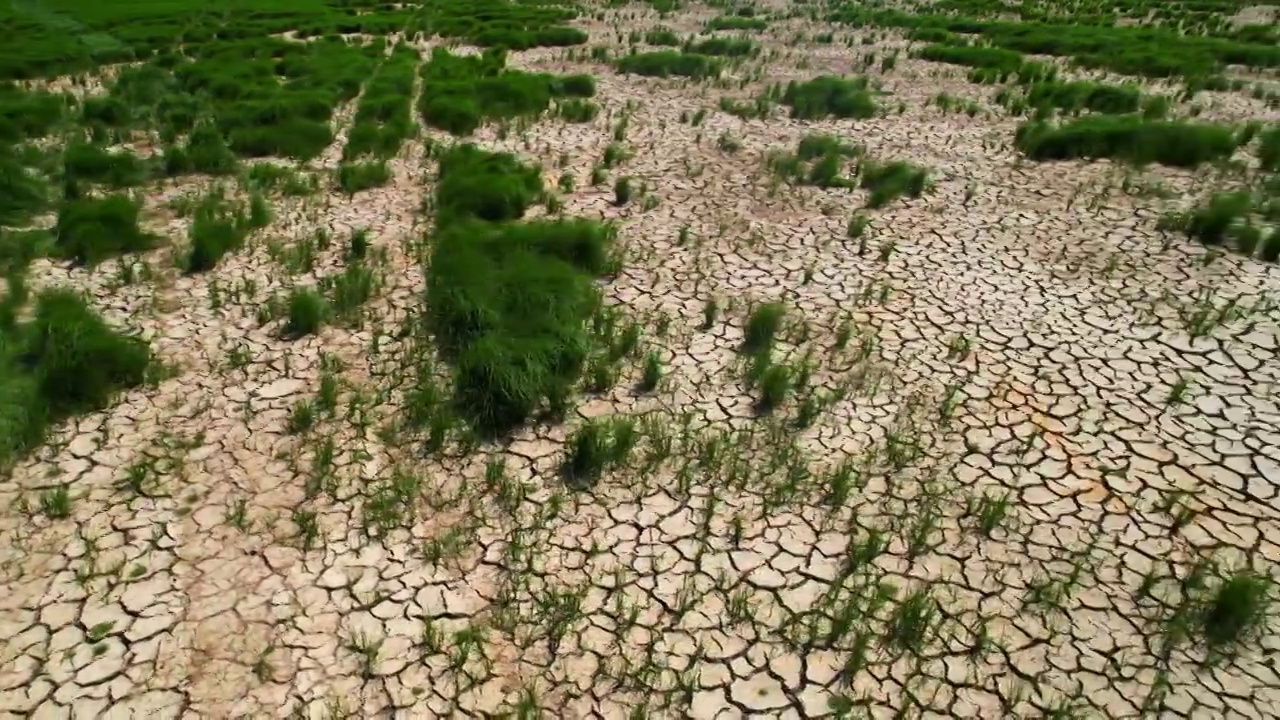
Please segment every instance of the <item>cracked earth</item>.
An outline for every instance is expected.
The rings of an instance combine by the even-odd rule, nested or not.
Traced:
[[[548,48],[513,54],[513,66],[596,74],[601,117],[584,125],[545,119],[521,129],[482,128],[474,141],[542,164],[548,188],[567,172],[577,188],[562,195],[565,215],[616,219],[626,260],[605,295],[644,328],[640,351],[611,391],[584,397],[565,422],[531,425],[507,441],[429,455],[396,437],[410,352],[402,328],[421,312],[421,240],[434,167],[421,137],[405,144],[385,188],[273,200],[276,219],[209,274],[187,277],[174,270],[169,248],[84,270],[38,260],[31,284],[82,287],[110,321],[142,332],[175,374],[154,388],[125,393],[109,411],[76,419],[0,484],[0,717],[421,717],[540,712],[553,717],[811,717],[864,708],[874,715],[1039,716],[1065,710],[1084,716],[1274,717],[1280,710],[1277,640],[1265,634],[1229,662],[1207,664],[1193,645],[1164,651],[1162,614],[1176,585],[1201,558],[1267,570],[1280,560],[1280,329],[1280,267],[1206,252],[1155,228],[1172,201],[1120,188],[1133,178],[1188,198],[1207,189],[1205,174],[1094,163],[1027,163],[1011,148],[1016,121],[991,108],[971,117],[930,105],[940,91],[980,101],[995,90],[965,82],[961,69],[907,58],[878,79],[903,113],[859,121],[742,120],[714,109],[721,95],[749,98],[769,83],[849,70],[858,53],[907,45],[882,35],[879,45],[793,43],[798,24],[774,23],[761,78],[728,87],[626,76]],[[838,133],[877,158],[908,160],[931,169],[931,190],[873,211],[862,239],[845,237],[866,192],[775,184],[764,157],[812,132]],[[345,237],[366,228],[382,284],[360,322],[291,342],[257,314],[272,296],[340,270]],[[781,355],[808,366],[818,413],[800,428],[798,397],[760,418],[737,351],[750,305],[768,300],[787,306]],[[586,417],[635,416],[643,433],[636,455],[586,493],[568,489],[558,475],[566,438]],[[150,228],[181,245],[188,225],[173,200],[203,192],[210,180],[156,186],[148,195]],[[628,158],[596,187],[589,176],[625,113]],[[1206,117],[1278,119],[1244,95],[1215,94]],[[337,399],[306,434],[289,431],[293,408],[323,392]],[[596,38],[612,37],[617,17],[640,29],[658,24],[655,14],[627,11],[584,26]],[[287,267],[279,251],[323,233],[312,270]],[[629,175],[657,201],[613,206],[612,180]],[[71,517],[53,520],[36,511],[42,495],[66,486]],[[635,389],[648,351],[666,368],[655,392]],[[690,14],[661,24],[692,32],[711,15]],[[124,282],[122,265],[147,263],[144,282]],[[911,597],[929,598],[933,611],[911,616]],[[340,145],[309,168],[336,166]],[[1008,504],[987,528],[981,515]],[[681,120],[707,107],[700,126]]]

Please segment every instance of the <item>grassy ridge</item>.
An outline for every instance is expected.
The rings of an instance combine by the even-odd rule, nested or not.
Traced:
[[[417,51],[403,45],[394,48],[390,57],[386,59],[364,89],[343,153],[343,160],[357,159],[366,156],[384,160],[395,156],[404,140],[412,134],[414,128],[411,107],[415,73],[420,59]]]
[[[594,280],[609,268],[613,229],[596,222],[584,220],[518,222],[527,208],[544,195],[539,169],[524,165],[508,154],[486,152],[469,144],[453,148],[441,158],[436,194],[437,228],[427,276],[427,321],[444,355],[453,363],[454,403],[476,431],[486,435],[501,434],[523,423],[544,403],[554,406],[563,403],[580,374],[590,346],[586,323],[601,302]]]
[[[1238,64],[1263,69],[1280,67],[1280,46],[1245,36],[1238,39],[1183,34],[1172,28],[1129,25],[1091,24],[1083,17],[1034,19],[1023,23],[954,14],[912,14],[894,10],[874,11],[851,5],[832,13],[831,20],[861,25],[868,24],[955,33],[977,34],[996,48],[1023,53],[1070,57],[1082,66],[1106,69],[1123,74],[1151,77],[1201,77],[1220,74],[1226,64]],[[964,13],[973,13],[972,3],[967,2],[952,8]]]
[[[1059,124],[1032,121],[1019,127],[1015,140],[1016,146],[1029,157],[1036,160],[1045,160],[1114,158],[1138,164],[1155,163],[1177,167],[1194,167],[1200,164],[1229,157],[1238,145],[1237,137],[1231,128],[1214,124],[1170,121],[1148,121],[1136,116],[1109,116],[1102,115],[1081,118]]]
[[[560,76],[506,69],[506,52],[489,50],[478,56],[455,55],[442,48],[436,48],[422,69],[423,89],[418,109],[427,125],[459,135],[468,135],[484,122],[539,115],[548,109],[553,98],[592,97],[595,92],[594,79],[587,75]]]
[[[12,306],[22,299],[14,294],[11,275],[9,295],[4,298],[4,322],[0,324],[0,468],[6,468],[43,440],[52,425],[72,415],[105,408],[117,392],[143,383],[153,362],[147,342],[115,332],[77,294],[64,290],[46,290],[36,300],[33,319],[23,324],[12,323]]]

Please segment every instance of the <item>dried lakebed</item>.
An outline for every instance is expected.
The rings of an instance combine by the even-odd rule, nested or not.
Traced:
[[[836,716],[864,709],[952,716],[1140,716],[1271,717],[1280,712],[1275,638],[1266,633],[1227,661],[1210,662],[1196,632],[1179,635],[1178,599],[1225,571],[1280,562],[1279,266],[1206,251],[1156,229],[1165,202],[1118,190],[1126,170],[1110,163],[1027,163],[1011,146],[1016,119],[946,113],[929,103],[936,93],[979,94],[950,67],[904,57],[881,81],[903,113],[863,120],[745,120],[712,110],[699,126],[683,121],[719,98],[699,84],[612,74],[602,65],[566,61],[563,49],[513,53],[515,66],[598,75],[600,117],[581,125],[545,119],[505,133],[486,126],[473,140],[541,164],[548,184],[567,172],[577,185],[562,195],[565,215],[617,219],[624,258],[618,276],[602,284],[608,301],[643,326],[639,348],[611,389],[585,397],[564,422],[538,422],[505,441],[428,456],[390,430],[404,409],[406,334],[423,301],[422,244],[434,168],[420,137],[404,144],[385,187],[276,201],[274,221],[207,275],[180,276],[160,248],[150,281],[123,284],[117,259],[87,270],[39,259],[31,284],[85,288],[108,320],[141,331],[176,372],[153,388],[126,392],[110,410],[78,418],[0,483],[0,716],[27,717],[491,716],[622,717]],[[868,156],[909,160],[931,170],[931,189],[873,211],[860,238],[846,228],[866,191],[776,184],[765,156],[817,131],[862,143]],[[272,294],[340,269],[347,236],[365,228],[382,283],[362,322],[289,341],[256,316]],[[766,301],[785,307],[776,349],[805,381],[776,411],[761,417],[740,353],[750,307]],[[585,492],[561,479],[567,438],[589,418],[635,417],[636,450]],[[770,63],[770,82],[849,68],[854,50],[828,44],[781,54]],[[163,237],[184,237],[189,221],[169,208],[204,185],[169,180],[147,195],[148,224]],[[321,231],[333,240],[308,272],[286,268],[272,238],[294,244]],[[588,180],[623,115],[629,155],[597,186]],[[1156,168],[1141,174],[1178,194],[1196,188],[1194,173]],[[1232,120],[1268,113],[1226,95],[1208,114]],[[328,395],[309,431],[291,428],[299,403]],[[612,182],[625,174],[646,192],[618,208]],[[650,354],[663,371],[653,391],[638,390]],[[65,487],[67,517],[41,511]],[[340,144],[314,164],[336,166]]]

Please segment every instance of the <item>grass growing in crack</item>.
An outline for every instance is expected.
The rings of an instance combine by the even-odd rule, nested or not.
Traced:
[[[642,372],[642,376],[637,388],[642,392],[651,392],[656,389],[663,375],[664,371],[660,356],[655,352],[651,352],[646,355]]]
[[[1203,602],[1198,614],[1198,631],[1211,654],[1229,654],[1238,649],[1241,644],[1255,637],[1266,629],[1275,587],[1274,581],[1271,577],[1249,570],[1241,570],[1230,575],[1214,588]]]
[[[785,316],[785,307],[779,303],[765,303],[754,306],[748,318],[744,331],[743,352],[753,355],[769,352],[773,347]]]
[[[588,421],[569,438],[565,457],[562,463],[562,473],[572,485],[579,487],[592,487],[607,470],[625,463],[638,441],[637,427],[633,419],[622,417],[606,419],[593,419]]]
[[[1010,494],[1006,492],[1002,493],[987,492],[983,494],[966,514],[975,518],[978,530],[985,537],[991,537],[995,530],[1004,523],[1012,508]]]
[[[918,198],[927,187],[928,170],[904,161],[896,161],[884,163],[865,161],[861,166],[860,186],[870,191],[870,195],[867,201],[867,208],[881,208],[896,198],[904,195],[911,198]]]
[[[769,413],[780,406],[791,393],[795,383],[795,375],[793,370],[789,365],[771,362],[759,375],[757,382],[759,391],[756,407],[758,412]]]
[[[940,615],[937,604],[926,587],[919,587],[902,599],[894,608],[886,624],[885,639],[887,644],[909,652],[918,655],[924,650],[940,619]]]
[[[291,434],[302,434],[308,432],[316,423],[316,404],[310,400],[303,400],[295,404],[290,414],[287,425],[287,431]]]
[[[71,499],[69,491],[66,485],[60,485],[54,488],[42,492],[39,499],[40,512],[50,519],[65,519],[71,515]]]

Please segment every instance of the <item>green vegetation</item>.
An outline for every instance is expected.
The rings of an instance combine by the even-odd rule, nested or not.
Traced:
[[[714,18],[706,24],[706,31],[713,31],[728,30],[735,31],[762,31],[768,29],[768,22],[762,19],[752,17],[732,16],[727,15]]]
[[[801,139],[794,153],[779,152],[771,154],[767,160],[770,170],[781,180],[823,187],[853,187],[853,180],[843,176],[849,160],[862,154],[862,148],[828,134],[808,134]]]
[[[1237,147],[1237,140],[1231,128],[1214,124],[1173,121],[1150,121],[1134,116],[1089,116],[1058,124],[1035,122],[1023,124],[1016,133],[1016,146],[1031,159],[1042,160],[1115,158],[1138,164],[1155,163],[1179,167],[1194,167],[1200,164],[1229,157]]]
[[[43,292],[36,300],[33,318],[24,324],[6,323],[0,330],[0,467],[7,467],[42,441],[51,426],[72,415],[105,408],[117,392],[143,383],[152,361],[146,342],[116,333],[76,293],[56,289]],[[15,300],[12,294],[5,303]]]
[[[663,77],[679,76],[693,78],[718,77],[723,68],[721,61],[705,55],[673,51],[655,51],[629,55],[618,59],[615,64],[619,72],[644,76]]]
[[[144,251],[155,246],[156,238],[139,227],[138,222],[140,203],[126,196],[114,195],[98,198],[68,200],[60,207],[54,232],[57,254],[83,265],[94,265],[106,259],[122,254]]]
[[[870,118],[878,111],[874,93],[870,88],[867,78],[848,79],[832,76],[820,76],[804,83],[790,82],[782,94],[781,102],[792,108],[791,116],[796,119],[819,119],[831,116],[842,118]]]
[[[345,162],[340,164],[337,173],[337,185],[346,195],[353,195],[358,192],[371,188],[385,185],[390,181],[391,173],[385,161],[374,161],[372,162]]]
[[[649,45],[658,46],[678,47],[683,43],[678,35],[672,30],[665,28],[657,28],[646,33],[644,37],[644,42]]]
[[[1137,112],[1142,105],[1143,95],[1138,87],[1129,85],[1112,85],[1087,81],[1059,82],[1036,82],[1029,88],[1025,98],[1028,105],[1035,108],[1054,108],[1070,112],[1085,110],[1106,114],[1123,114]]]
[[[567,481],[576,487],[591,487],[605,471],[626,462],[639,438],[635,422],[627,418],[590,419],[569,438],[567,452],[562,465],[562,471]]]
[[[499,435],[525,422],[545,402],[554,405],[564,401],[581,372],[590,345],[586,325],[601,300],[593,279],[609,269],[613,232],[608,226],[585,220],[516,222],[543,194],[539,170],[522,164],[511,155],[486,152],[468,144],[453,148],[441,158],[436,196],[437,228],[427,279],[428,323],[445,355],[453,364],[454,404],[476,431],[486,435]]]
[[[904,195],[911,198],[917,198],[926,189],[928,170],[901,160],[881,163],[868,160],[863,162],[860,171],[860,186],[870,191],[867,208],[881,208],[896,198]]]
[[[140,185],[148,179],[149,173],[142,160],[132,153],[125,151],[112,152],[96,145],[80,142],[67,145],[63,152],[63,175],[65,183],[98,183],[114,188],[134,187]]]
[[[25,166],[21,160],[0,147],[0,226],[20,226],[26,224],[36,215],[47,209],[50,203],[49,190],[44,181]]]
[[[688,42],[683,49],[686,54],[729,57],[751,57],[760,53],[760,46],[753,41],[743,38],[722,38],[716,37],[704,40]]]
[[[1263,192],[1236,191],[1216,193],[1202,206],[1194,208],[1184,213],[1176,213],[1161,220],[1162,229],[1178,231],[1208,246],[1227,246],[1239,254],[1269,262],[1280,262],[1280,235],[1273,223],[1280,218],[1280,202],[1269,200]],[[1273,224],[1269,232],[1265,229],[1267,224]]]
[[[423,90],[419,106],[420,113],[427,124],[457,135],[468,135],[486,121],[537,116],[548,109],[553,98],[585,98],[595,94],[594,78],[584,75],[562,76],[529,73],[505,69],[506,57],[503,51],[488,51],[478,56],[459,56],[437,47],[422,70]]]
[[[393,49],[391,56],[384,61],[366,85],[343,151],[343,159],[348,161],[368,157],[384,160],[395,156],[401,145],[414,131],[411,108],[415,74],[420,58],[416,50],[400,44]]]

